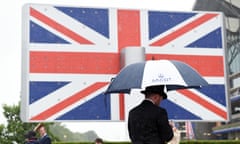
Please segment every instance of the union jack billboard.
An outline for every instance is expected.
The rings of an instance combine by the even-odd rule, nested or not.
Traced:
[[[103,95],[110,81],[120,70],[120,51],[126,47],[144,47],[146,52],[146,60],[153,59],[171,59],[180,60],[187,63],[196,69],[207,80],[210,85],[201,89],[179,90],[180,91],[169,92],[169,98],[161,105],[168,110],[170,120],[187,120],[224,121],[228,119],[228,109],[224,83],[224,61],[223,57],[224,39],[223,15],[221,13],[209,12],[169,12],[145,10],[141,10],[109,8],[97,8],[75,7],[33,4],[28,4],[23,7],[22,76],[22,89],[21,118],[25,121],[50,121],[103,120],[112,121],[125,120],[128,112],[127,104],[135,101],[129,102],[126,95],[119,94]]]

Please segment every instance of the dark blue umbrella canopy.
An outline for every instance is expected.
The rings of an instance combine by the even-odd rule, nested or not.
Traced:
[[[106,92],[107,93],[130,93],[131,89],[137,88],[141,88],[141,84],[144,70],[145,64],[146,63],[134,63],[136,64],[132,64],[122,69],[116,77],[112,79],[112,80]]]
[[[183,62],[175,60],[153,60],[155,61],[150,61],[135,63],[127,66],[121,70],[111,82],[105,93],[130,93],[131,89],[143,89],[148,86],[159,85],[165,85],[168,91],[171,90],[183,89],[190,88],[200,88],[200,87],[208,85],[207,81],[194,69],[190,66]]]

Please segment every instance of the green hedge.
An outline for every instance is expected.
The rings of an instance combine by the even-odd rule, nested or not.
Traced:
[[[92,142],[93,143],[89,142],[54,142],[51,144],[95,144]],[[104,144],[132,144],[129,142],[104,142]]]
[[[196,141],[193,140],[191,141],[181,141],[181,143],[179,144],[240,144],[240,141],[238,140],[194,140]]]
[[[180,144],[240,144],[240,140],[192,140],[190,141],[181,141]],[[92,144],[94,143],[88,142],[55,142],[52,144]],[[132,144],[129,142],[104,142],[104,144]]]

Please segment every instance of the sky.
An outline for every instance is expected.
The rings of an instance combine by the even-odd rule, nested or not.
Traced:
[[[0,77],[1,81],[0,85],[1,89],[0,103],[2,107],[3,104],[12,105],[17,105],[20,100],[21,88],[21,68],[22,36],[21,38],[22,32],[22,6],[29,3],[40,4],[64,5],[69,6],[89,7],[110,8],[119,8],[140,9],[144,9],[164,11],[191,11],[194,4],[195,0],[141,0],[141,2],[138,0],[60,0],[8,0],[1,4],[0,9],[0,13],[1,25],[0,29],[1,49],[0,58],[1,72]],[[104,139],[110,141],[124,141],[128,140],[128,137],[126,127],[126,122],[67,122],[61,123],[74,132],[86,132],[92,130],[96,132],[98,136]],[[0,111],[0,123],[7,123],[2,113],[3,111],[1,106]]]

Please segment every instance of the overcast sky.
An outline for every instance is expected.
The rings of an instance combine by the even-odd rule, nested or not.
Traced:
[[[10,105],[16,104],[20,101],[21,85],[21,44],[22,42],[21,33],[22,25],[21,27],[22,19],[21,14],[23,5],[28,3],[45,4],[61,5],[72,6],[110,8],[121,8],[140,9],[144,9],[166,11],[191,11],[195,0],[132,0],[8,0],[3,2],[0,7],[0,13],[1,25],[0,29],[1,45],[0,61],[1,69],[1,73],[0,77],[1,81],[1,92],[0,101],[1,105],[5,104]],[[128,139],[126,131],[126,123],[122,122],[76,122],[72,123],[62,123],[73,131],[84,132],[91,130],[93,130],[101,137],[105,140],[123,141]],[[6,121],[2,113],[3,111],[1,106],[0,111],[0,123],[5,123]]]

